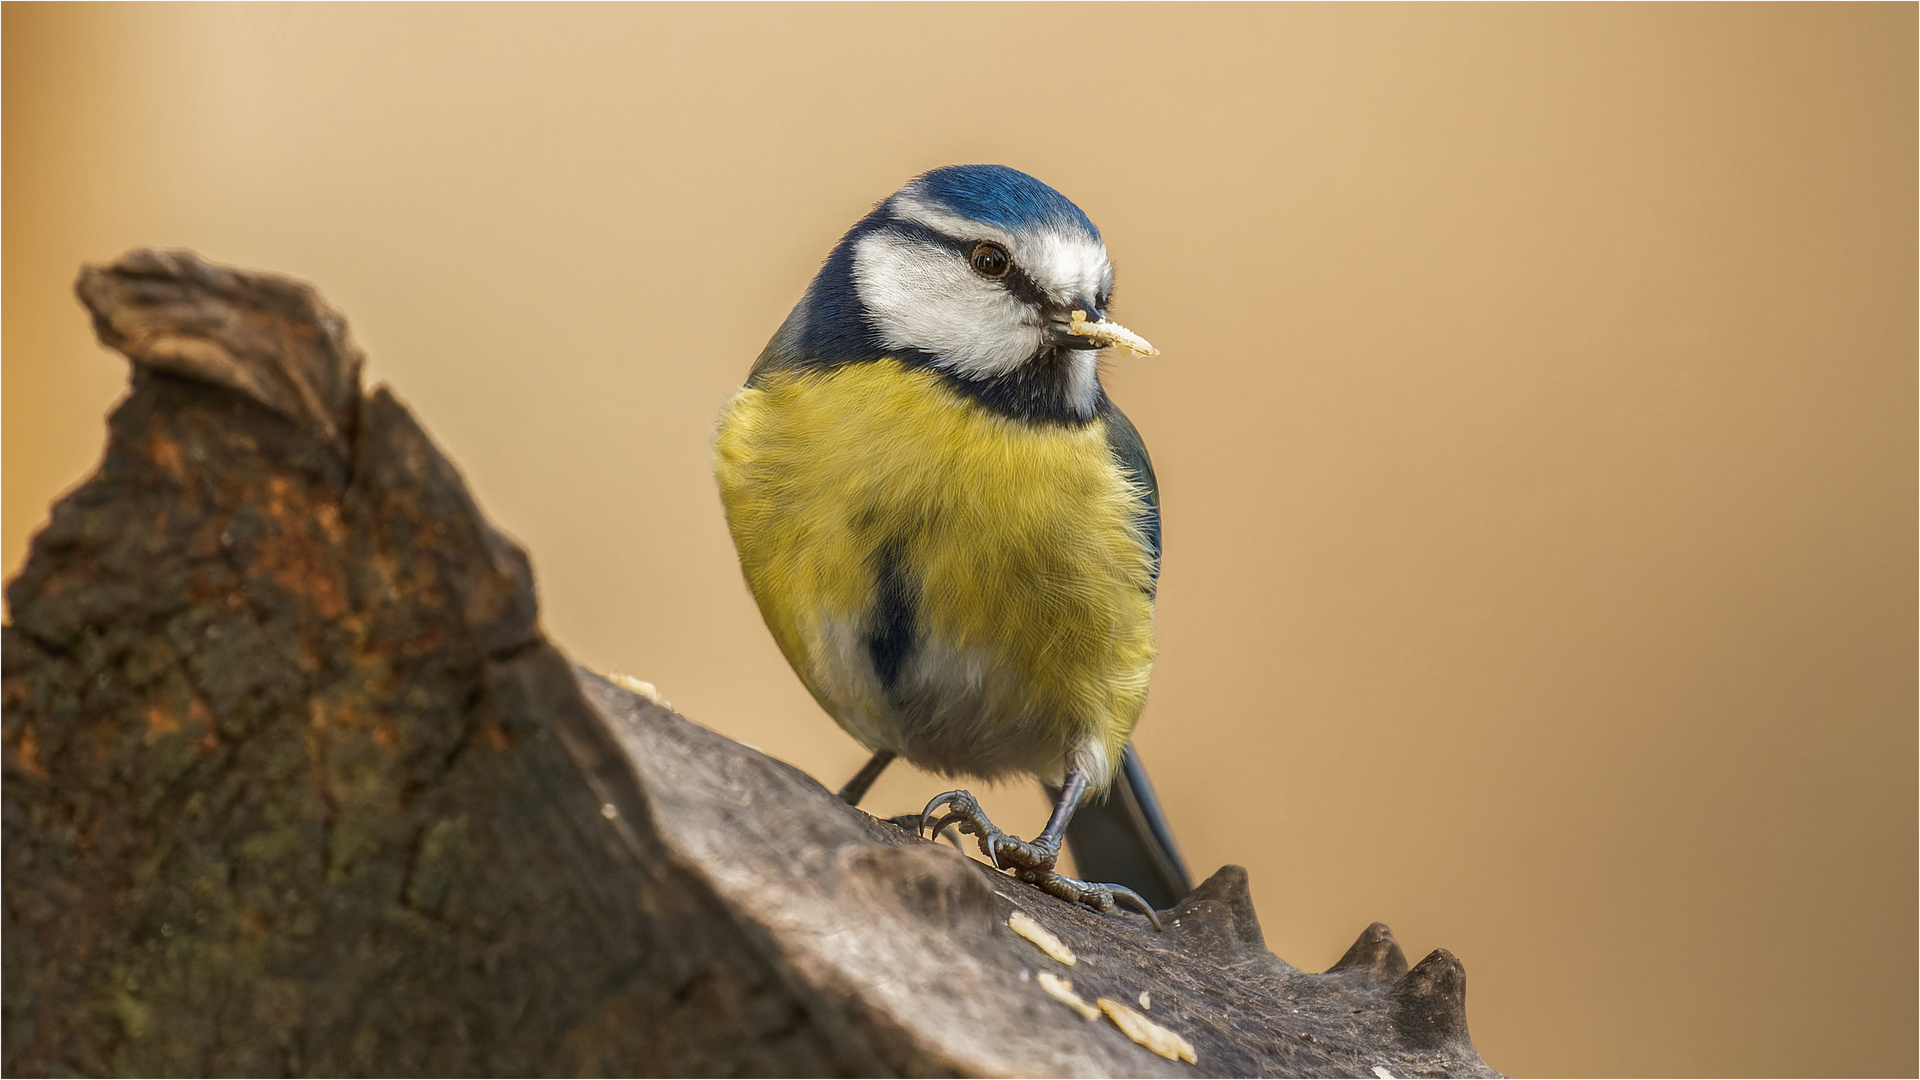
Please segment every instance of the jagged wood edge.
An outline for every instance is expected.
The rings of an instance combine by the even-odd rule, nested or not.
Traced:
[[[1023,945],[1004,933],[1004,917],[1017,905],[1077,944],[1083,955],[1117,966],[1129,947],[1185,960],[1191,967],[1208,947],[1207,972],[1249,975],[1294,1000],[1311,987],[1331,988],[1361,1016],[1384,1017],[1389,1029],[1344,1032],[1406,1045],[1388,1054],[1328,1029],[1268,1040],[1257,1013],[1244,1016],[1248,993],[1221,1000],[1213,1018],[1193,1010],[1205,1073],[1267,1072],[1279,1065],[1297,1074],[1487,1072],[1465,1037],[1463,974],[1451,956],[1438,951],[1409,972],[1385,928],[1375,924],[1326,976],[1304,976],[1265,951],[1241,874],[1223,872],[1179,907],[1174,934],[1141,939],[1144,928],[1069,907],[843,807],[794,771],[721,739],[733,767],[755,772],[756,782],[734,795],[778,789],[824,802],[802,814],[761,820],[830,822],[832,829],[768,838],[763,857],[798,840],[831,857],[808,919],[781,918],[756,892],[774,881],[813,881],[807,872],[781,879],[776,860],[742,863],[736,851],[706,846],[702,859],[687,856],[703,834],[683,827],[664,847],[683,868],[703,876],[742,918],[762,924],[783,960],[893,1046],[892,1060],[933,1071],[1068,1072],[1164,1072],[1170,1067],[1104,1028],[1061,1027],[1059,1007],[1023,986],[994,984],[991,1000],[981,987],[1033,967]],[[122,348],[138,367],[221,385],[259,402],[339,448],[357,427],[359,354],[346,338],[344,322],[299,282],[213,267],[186,253],[137,253],[111,267],[83,272],[80,287],[107,344]],[[955,946],[931,972],[901,980],[902,994],[876,993],[874,980],[903,975],[898,967],[850,965],[819,943],[874,930],[868,918],[823,934],[833,915],[851,910],[913,916],[911,949],[896,950],[895,959],[927,959],[929,942]],[[655,718],[653,753],[636,753],[647,732],[610,688],[586,677],[583,686],[606,730],[623,743],[634,780],[648,776],[648,763],[663,760]],[[620,800],[602,797],[602,805],[631,804],[608,821],[652,820],[685,823],[712,811],[681,799],[673,778],[656,775]],[[583,749],[597,741],[586,729],[568,733],[564,706],[553,719],[570,755],[588,777],[607,768],[606,754]],[[957,986],[977,991],[971,1000],[1007,1006],[1036,1025],[1026,1031],[987,1010],[954,1009]],[[208,321],[190,309],[194,293],[210,293],[235,306],[239,316]],[[1180,1021],[1181,993],[1163,988],[1155,997],[1159,1020]],[[985,957],[1000,960],[955,984],[954,973]],[[681,721],[680,739],[719,739]],[[500,624],[499,612],[468,612],[477,625]],[[1091,963],[1073,975],[1091,988],[1100,980]],[[1076,1052],[1060,1036],[1084,1037],[1100,1031]],[[508,544],[492,553],[511,564],[519,551]],[[309,328],[290,335],[274,327],[275,319]],[[1245,1044],[1263,1052],[1237,1055],[1230,1048]],[[932,1053],[901,1053],[917,1041]],[[143,329],[143,313],[165,332]]]

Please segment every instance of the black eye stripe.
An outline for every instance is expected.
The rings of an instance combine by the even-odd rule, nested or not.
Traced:
[[[1035,307],[1045,307],[1049,302],[1047,295],[1016,262],[1009,273],[999,281],[1016,298]]]
[[[895,221],[890,228],[898,235],[944,248],[970,264],[973,251],[982,242],[998,242],[978,239],[968,240],[957,239],[910,221]],[[1010,251],[1011,269],[1004,277],[993,279],[1017,298],[1033,306],[1043,308],[1051,302],[1047,294],[1025,271],[1018,259],[1012,257]]]

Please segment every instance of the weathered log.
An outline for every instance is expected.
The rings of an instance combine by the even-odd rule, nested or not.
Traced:
[[[113,415],[103,466],[57,507],[8,592],[13,623],[4,629],[4,1064],[7,1074],[360,1073],[1491,1075],[1467,1037],[1462,967],[1442,950],[1412,968],[1378,923],[1326,974],[1301,973],[1265,949],[1241,869],[1222,868],[1152,931],[1140,916],[1090,914],[838,802],[814,780],[569,663],[540,633],[528,559],[482,517],[455,470],[389,391],[359,392],[360,359],[339,319],[303,284],[210,266],[185,253],[138,253],[83,273],[78,286],[103,339],[133,361],[133,392]],[[1072,950],[1070,967],[1008,926],[1018,911]],[[1184,1039],[1195,1064],[1156,1055],[1121,1026],[1177,1055]]]

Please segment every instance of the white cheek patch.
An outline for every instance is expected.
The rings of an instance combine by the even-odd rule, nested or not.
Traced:
[[[859,296],[886,344],[892,348],[924,350],[942,359],[942,365],[965,375],[990,376],[1008,372],[1036,354],[1046,341],[1046,330],[1033,310],[993,282],[974,274],[965,260],[953,252],[882,231],[861,239],[854,250],[853,280]]]

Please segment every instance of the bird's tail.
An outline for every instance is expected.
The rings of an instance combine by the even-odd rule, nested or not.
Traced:
[[[1104,802],[1083,804],[1070,821],[1065,838],[1080,877],[1088,881],[1114,883],[1133,889],[1157,909],[1173,908],[1192,888],[1190,876],[1136,749],[1129,745],[1125,749],[1121,770]],[[1058,790],[1048,789],[1057,801]]]

